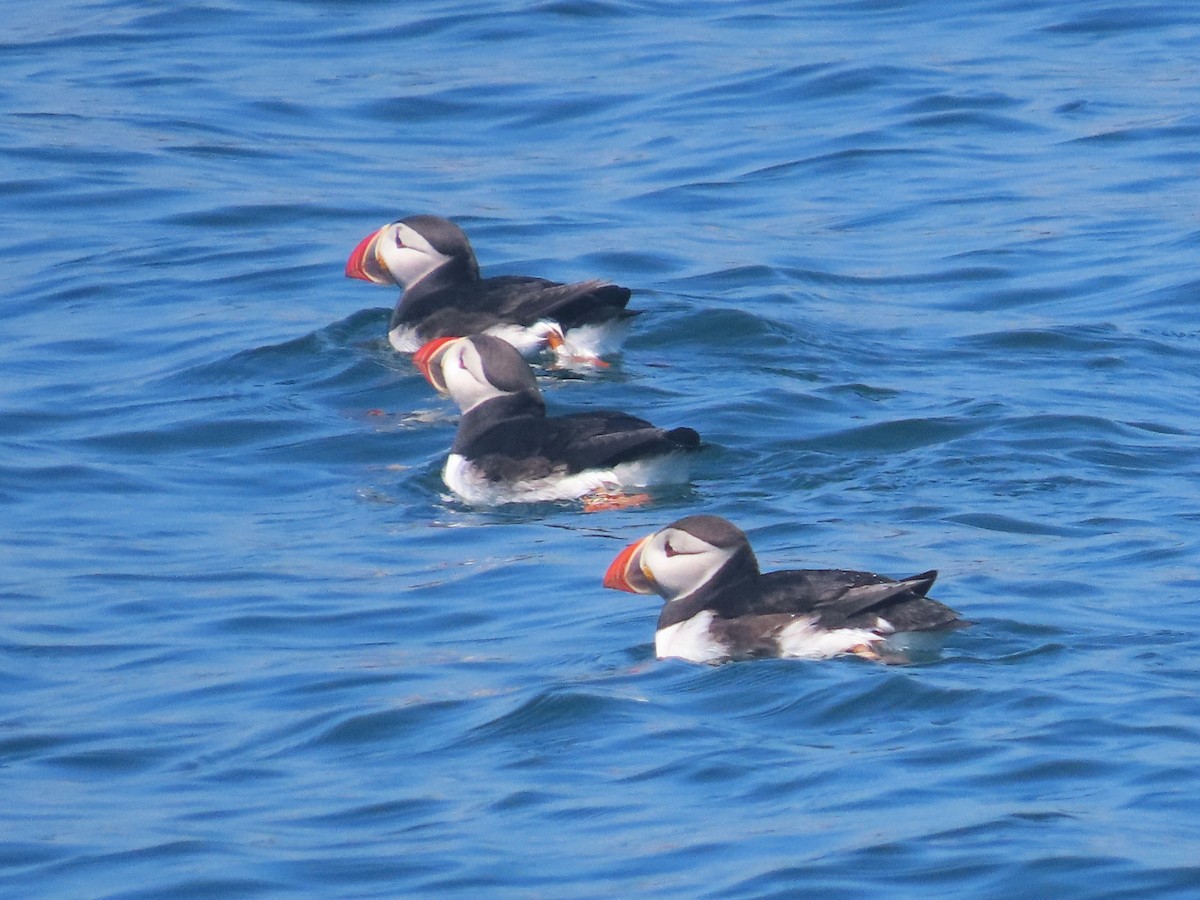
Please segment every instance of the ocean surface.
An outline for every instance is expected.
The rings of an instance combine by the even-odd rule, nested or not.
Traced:
[[[606,0],[374,2],[50,0],[7,7],[0,29],[0,447],[0,895],[11,897],[1159,897],[1200,895],[1200,9],[1193,3]],[[552,411],[615,407],[704,436],[692,484],[638,508],[587,514],[571,503],[472,509],[448,496],[439,475],[458,415],[383,338],[396,292],[343,277],[350,249],[382,223],[417,212],[451,216],[469,232],[484,271],[628,284],[642,313],[613,368],[586,377],[540,374]],[[603,590],[603,570],[626,542],[696,511],[723,515],[747,530],[765,568],[848,566],[898,576],[938,568],[935,596],[975,622],[922,665],[767,660],[713,667],[653,658],[658,599]]]

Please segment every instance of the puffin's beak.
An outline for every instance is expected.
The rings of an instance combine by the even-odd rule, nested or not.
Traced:
[[[348,259],[345,271],[346,276],[378,284],[393,285],[399,284],[379,259],[376,251],[379,240],[388,226],[383,226],[362,240],[355,248]]]
[[[656,592],[641,565],[641,552],[645,543],[650,539],[651,535],[629,545],[620,552],[610,565],[604,577],[603,586],[611,589],[642,594],[651,594]]]
[[[446,385],[444,381],[440,363],[441,356],[451,343],[461,338],[455,337],[440,337],[429,341],[420,347],[413,356],[413,362],[430,384],[440,393],[447,393]]]

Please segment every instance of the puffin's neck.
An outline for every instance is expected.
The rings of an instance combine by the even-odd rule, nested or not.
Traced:
[[[540,395],[532,392],[521,392],[492,398],[478,403],[463,413],[450,452],[460,452],[486,431],[501,422],[517,418],[546,418],[545,404]]]
[[[739,596],[755,589],[755,581],[760,575],[756,557],[747,546],[744,551],[739,550],[711,577],[687,595],[667,602],[660,613],[657,628],[661,629],[688,620],[703,610],[711,610],[721,615],[721,597],[727,595]]]
[[[480,280],[478,270],[469,259],[459,257],[450,259],[427,274],[404,290],[392,314],[389,330],[399,325],[410,323],[424,318],[432,312],[446,305],[458,305],[446,302],[448,297],[474,287]]]

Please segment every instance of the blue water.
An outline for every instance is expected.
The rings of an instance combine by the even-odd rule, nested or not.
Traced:
[[[8,8],[0,28],[0,241],[4,262],[0,368],[0,892],[9,897],[362,896],[1195,896],[1200,889],[1199,549],[1200,391],[1200,13],[1191,2],[1122,5],[1051,1],[815,3],[627,0],[178,3],[50,0]],[[592,379],[543,376],[553,410],[609,406],[700,431],[707,441],[691,486],[644,508],[587,515],[568,505],[472,510],[447,497],[438,477],[456,414],[383,339],[393,292],[342,277],[347,253],[373,227],[415,211],[451,215],[469,231],[485,271],[627,283],[644,312],[615,367]],[[625,542],[698,510],[724,515],[748,531],[765,567],[848,566],[898,575],[939,568],[936,596],[976,622],[927,665],[891,668],[853,660],[699,666],[652,658],[657,600],[602,590],[602,571]]]

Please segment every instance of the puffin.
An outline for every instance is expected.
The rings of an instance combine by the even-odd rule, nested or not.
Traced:
[[[550,417],[530,366],[513,346],[493,335],[473,335],[465,337],[440,337],[426,343],[413,355],[414,363],[435,389],[450,396],[463,412],[442,474],[446,486],[471,505],[583,499],[587,511],[639,505],[651,498],[645,493],[627,493],[626,488],[687,483],[690,455],[700,447],[699,433],[685,426],[666,430],[634,416],[614,411],[590,411]]]
[[[711,663],[760,658],[825,659],[848,654],[883,662],[908,663],[906,652],[936,642],[938,636],[967,625],[953,609],[926,596],[938,574],[933,570],[898,580],[867,572],[836,569],[799,569],[762,573],[745,533],[728,521],[715,515],[693,515],[680,519],[628,546],[610,563],[603,580],[604,587],[633,593],[658,594],[666,600],[655,630],[656,657]]]
[[[599,279],[566,284],[530,276],[481,277],[475,255],[464,231],[448,219],[431,215],[414,215],[386,224],[361,240],[350,255],[345,268],[345,276],[383,285],[396,285],[403,289],[387,327],[390,346],[401,352],[412,352],[433,338],[484,333],[500,336],[528,356],[549,347],[562,365],[607,366],[600,355],[614,351],[627,331],[627,322],[639,312],[627,309],[631,290]]]

